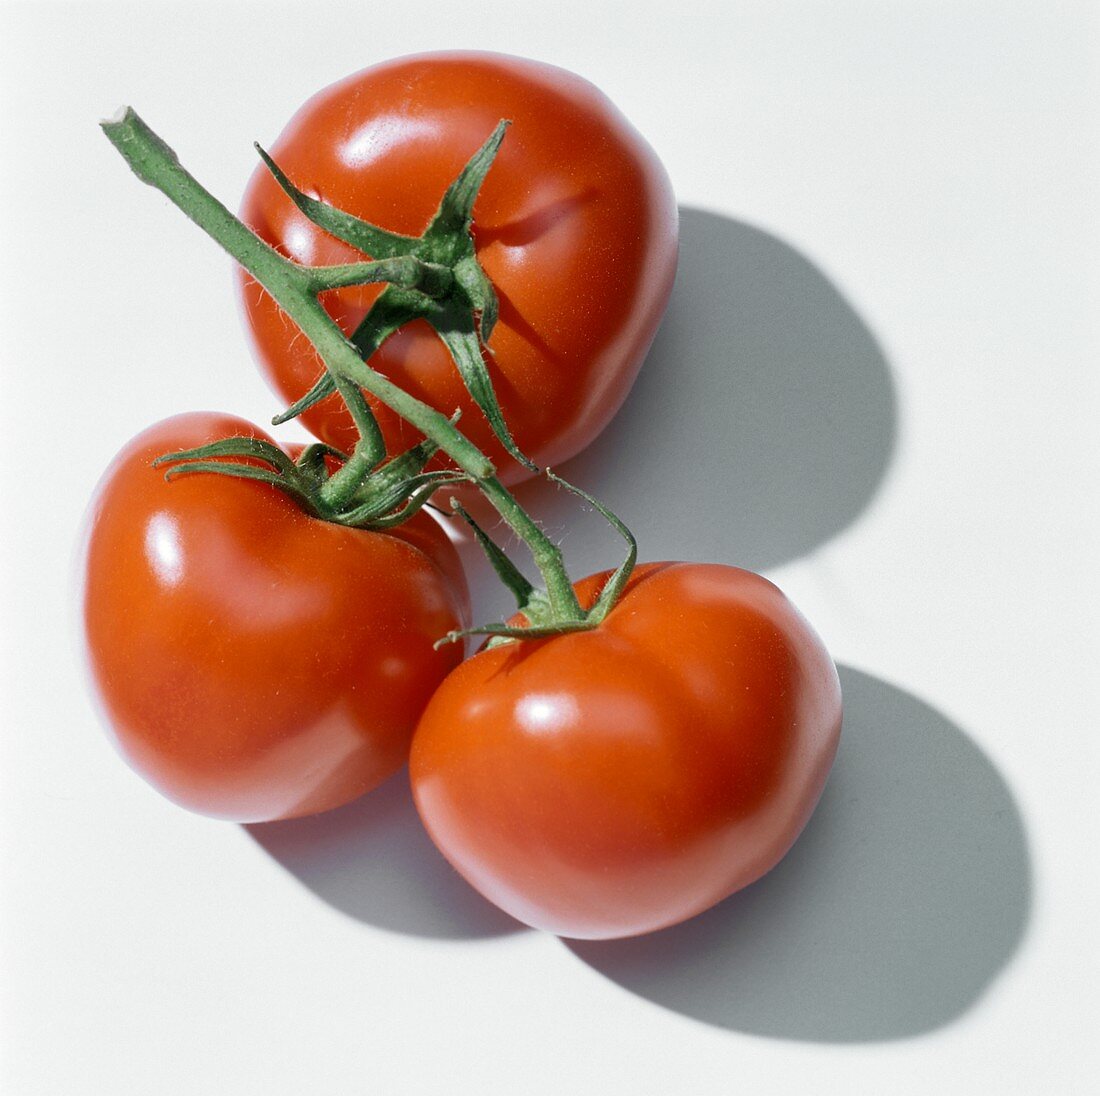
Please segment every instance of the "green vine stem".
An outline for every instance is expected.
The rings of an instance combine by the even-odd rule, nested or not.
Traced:
[[[492,464],[447,417],[416,398],[368,366],[355,346],[331,319],[318,300],[317,293],[333,286],[384,281],[400,290],[439,291],[447,282],[436,265],[410,255],[326,268],[307,268],[285,258],[261,240],[183,168],[173,150],[128,107],[117,117],[102,123],[103,131],[141,181],[164,193],[177,207],[250,273],[311,342],[342,395],[354,388],[365,390],[415,427],[450,458],[460,471],[475,484],[529,549],[545,583],[550,621],[539,626],[569,630],[590,625],[578,602],[558,548],[497,478]],[[368,427],[361,439],[368,448],[377,445]]]
[[[451,508],[471,529],[501,581],[515,596],[520,611],[527,620],[527,625],[515,626],[504,621],[452,632],[437,642],[435,647],[469,636],[480,635],[489,637],[489,645],[521,638],[536,638],[597,627],[602,622],[624,592],[637,560],[637,543],[632,533],[617,516],[591,495],[546,468],[545,474],[549,480],[576,495],[592,506],[624,540],[627,546],[626,556],[618,568],[609,576],[592,607],[585,614],[582,622],[561,624],[555,621],[545,595],[533,587],[515,567],[503,551],[455,498],[451,499]]]

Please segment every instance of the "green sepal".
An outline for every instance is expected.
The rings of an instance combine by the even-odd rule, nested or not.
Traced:
[[[424,234],[425,239],[434,239],[467,233],[471,224],[473,207],[481,187],[496,156],[510,122],[502,119],[481,147],[470,159],[445,192],[438,210]]]
[[[273,417],[271,421],[273,425],[280,425],[296,417],[317,403],[331,395],[336,391],[335,381],[331,373],[325,371],[308,391],[294,403],[283,411]]]
[[[438,451],[438,446],[429,439],[424,439],[399,455],[390,459],[376,469],[372,477],[372,483],[376,485],[385,485],[392,482],[399,482],[421,473],[428,462]],[[457,421],[458,415],[452,417],[452,422]]]
[[[277,488],[292,496],[300,503],[305,505],[309,512],[317,516],[317,512],[312,500],[308,494],[297,489],[295,485],[280,475],[255,466],[231,461],[199,460],[174,466],[165,473],[165,479],[170,481],[183,476],[195,474],[211,474],[229,476],[233,478],[255,480]]]
[[[246,436],[236,436],[190,449],[163,454],[152,462],[153,467],[172,464],[165,474],[166,481],[192,474],[214,474],[259,481],[275,487],[289,495],[311,515],[323,517],[323,510],[313,481],[281,448],[270,442]],[[261,460],[271,466],[271,470],[238,461],[221,459],[227,457],[249,457]]]
[[[458,260],[454,267],[455,280],[466,295],[478,319],[479,338],[483,346],[487,345],[499,317],[499,308],[498,297],[492,284],[474,254]]]
[[[385,517],[407,500],[410,495],[424,484],[455,475],[452,470],[424,474],[424,467],[438,450],[437,444],[429,439],[424,439],[404,452],[373,469],[366,480],[336,508],[338,520],[351,524],[372,523]],[[333,477],[330,484],[342,474],[338,472]],[[457,422],[457,412],[451,422]]]
[[[497,322],[500,308],[494,288],[478,262],[470,233],[473,220],[473,206],[503,141],[509,122],[502,119],[482,146],[471,158],[444,194],[439,207],[422,238],[430,244],[448,243],[455,249],[451,258],[455,278],[477,317],[481,342],[487,343]]]
[[[316,442],[307,446],[301,453],[296,462],[297,468],[319,488],[329,476],[326,458],[331,457],[343,464],[347,462],[348,455],[333,447],[321,442]]]
[[[285,475],[296,476],[297,469],[290,457],[275,444],[256,438],[240,435],[192,448],[164,454],[153,460],[152,465],[156,467],[170,463],[234,456],[246,456],[263,460]]]
[[[481,343],[475,330],[474,318],[470,313],[455,305],[444,305],[426,317],[438,333],[450,352],[465,386],[474,401],[484,414],[495,434],[512,457],[529,469],[537,472],[539,467],[519,449],[512,436],[499,405],[482,351]]]
[[[422,471],[426,463],[438,450],[437,444],[426,439],[391,460],[385,461],[385,445],[379,430],[376,446],[365,445],[371,436],[361,426],[359,443],[342,468],[333,473],[321,487],[320,495],[328,510],[335,514],[360,513],[366,507],[373,507],[375,500],[383,496],[389,497],[395,484],[401,484]],[[363,393],[348,382],[340,382],[340,390],[350,408],[354,408],[358,399],[366,406]],[[377,512],[381,515],[400,503],[400,496]]]
[[[425,298],[410,291],[404,291],[391,285],[386,287],[375,301],[348,340],[364,361],[369,360],[387,338],[405,324],[422,314],[423,308],[420,302],[428,303]]]
[[[627,552],[623,561],[607,580],[591,610],[586,615],[586,619],[594,626],[602,622],[619,599],[634,568],[637,557],[637,542],[630,530],[617,515],[588,493],[555,474],[548,467],[545,471],[547,478],[581,498],[599,512],[627,543]]]
[[[586,621],[562,622],[547,625],[513,626],[502,623],[485,625],[451,632],[434,643],[434,648],[438,649],[448,643],[458,641],[468,637],[478,635],[517,640],[545,638],[551,638],[558,635],[594,630],[595,624]]]
[[[444,470],[427,473],[420,473],[378,488],[372,486],[371,498],[358,506],[335,515],[332,520],[357,527],[386,528],[399,524],[423,505],[434,491],[444,484],[468,480],[464,475]],[[406,514],[404,505],[421,495],[415,507]]]
[[[505,553],[467,511],[457,498],[451,497],[450,504],[452,510],[468,525],[497,575],[505,586],[511,591],[521,611],[530,607],[539,593],[531,582],[522,573]],[[541,595],[544,602],[546,595]]]
[[[407,300],[408,294],[404,294],[387,287],[378,297],[348,340],[364,362],[371,357],[388,337],[420,312],[411,308]],[[274,425],[279,425],[294,418],[337,391],[337,385],[331,373],[326,369],[311,388],[293,404],[271,420]],[[365,398],[361,397],[349,410],[362,434],[365,429],[371,436],[371,445],[374,449],[382,442],[376,419]],[[351,385],[347,385],[342,393],[347,400]]]
[[[404,505],[390,513],[370,520],[366,526],[374,530],[384,530],[401,525],[427,504],[432,496],[439,488],[453,483],[468,482],[468,477],[463,474],[437,472],[423,474],[424,482],[409,495]]]
[[[257,143],[255,148],[278,184],[294,204],[309,220],[334,236],[375,259],[389,258],[409,254],[417,242],[415,238],[389,232],[308,195],[295,186],[265,150]]]

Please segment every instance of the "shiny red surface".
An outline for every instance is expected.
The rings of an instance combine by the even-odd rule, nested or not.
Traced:
[[[719,565],[668,563],[639,567],[622,599],[598,630],[486,649],[457,667],[432,698],[415,735],[409,766],[416,803],[427,829],[448,860],[486,897],[523,922],[569,938],[627,937],[661,928],[695,915],[764,874],[785,854],[812,813],[838,747],[842,702],[835,668],[821,641],[777,587],[754,573]],[[598,575],[578,585],[583,602],[591,602],[604,579]]]
[[[196,413],[169,419],[140,434],[119,454],[101,483],[93,507],[84,564],[84,617],[89,665],[110,733],[129,764],[168,798],[200,813],[241,821],[261,821],[317,812],[342,804],[378,784],[404,763],[415,722],[435,686],[462,656],[457,644],[433,651],[432,642],[468,618],[467,592],[456,552],[439,526],[424,513],[393,535],[351,529],[313,519],[278,489],[261,483],[213,475],[192,475],[169,482],[149,463],[157,455],[238,434],[268,437],[249,422],[223,415]]]
[[[292,180],[306,192],[389,230],[417,235],[427,226],[447,186],[503,117],[513,122],[476,202],[473,228],[480,260],[500,297],[500,321],[492,336],[491,374],[505,417],[520,447],[541,465],[555,465],[588,445],[622,404],[651,342],[671,291],[677,249],[677,210],[668,177],[652,150],[602,93],[579,77],[547,65],[500,55],[459,53],[404,58],[363,71],[320,92],[302,107],[269,151]],[[400,386],[448,415],[462,408],[462,429],[497,464],[506,483],[530,474],[508,457],[466,393],[450,357],[428,324],[416,320],[389,340],[371,362]],[[322,369],[311,347],[263,290],[242,275],[243,304],[261,369],[288,404],[299,397],[319,378]],[[261,167],[253,176],[244,198],[241,217],[267,241],[305,265],[349,262],[363,256],[311,225]],[[303,415],[304,423],[323,440],[349,451],[355,437],[349,417],[334,397]],[[330,313],[350,334],[379,290],[373,287],[333,291],[323,298]],[[416,433],[385,409],[377,409],[391,452],[417,441]]]

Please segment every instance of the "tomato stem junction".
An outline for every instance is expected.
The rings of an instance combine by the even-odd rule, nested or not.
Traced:
[[[430,319],[451,349],[475,398],[514,453],[525,462],[504,426],[481,354],[481,342],[496,319],[496,298],[488,279],[467,261],[474,253],[468,230],[473,202],[507,126],[502,122],[444,195],[439,212],[419,241],[433,257],[396,253],[410,239],[388,234],[297,192],[264,154],[285,190],[310,209],[316,223],[338,221],[344,238],[362,236],[366,254],[382,255],[373,261],[312,270],[288,259],[260,239],[182,167],[174,151],[129,107],[118,118],[101,123],[106,135],[141,180],[159,190],[259,282],[316,348],[327,374],[295,407],[299,410],[336,388],[360,427],[360,444],[328,488],[331,503],[339,503],[349,482],[357,485],[377,462],[379,437],[363,390],[417,428],[433,444],[448,455],[464,478],[473,481],[530,551],[546,585],[546,619],[530,622],[543,633],[596,626],[579,605],[559,550],[496,476],[492,463],[457,428],[453,421],[399,387],[365,363],[361,351],[373,352],[390,333],[409,319],[409,297],[417,298],[417,314]],[[316,295],[324,289],[383,280],[388,284],[359,330],[349,339],[325,311]],[[451,290],[436,258],[449,246],[459,252],[449,272],[479,308],[481,335],[477,331],[473,311],[463,320],[449,297],[432,297]],[[427,493],[439,485],[441,474],[426,473],[422,484]],[[467,239],[468,255],[454,244],[456,226]],[[453,482],[456,473],[442,473]]]

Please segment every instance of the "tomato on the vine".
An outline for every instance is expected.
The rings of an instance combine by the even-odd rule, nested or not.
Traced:
[[[673,280],[676,213],[667,178],[649,148],[591,85],[547,65],[490,55],[450,54],[392,61],[323,91],[299,112],[248,191],[244,214],[271,248],[226,214],[132,110],[103,127],[140,179],[161,190],[249,270],[243,295],[257,345],[275,384],[331,449],[311,448],[293,466],[271,444],[239,439],[204,449],[203,455],[266,459],[282,478],[241,466],[166,486],[151,457],[253,429],[233,419],[183,418],[153,429],[126,449],[101,490],[88,557],[87,633],[98,685],[122,751],[157,786],[190,807],[232,818],[280,818],[337,805],[397,768],[411,739],[410,778],[418,812],[440,850],[477,890],[521,921],[572,938],[614,938],[658,930],[699,913],[768,872],[792,845],[818,801],[839,743],[842,704],[836,670],[819,637],[779,590],[760,576],[725,565],[669,563],[633,567],[637,544],[618,516],[576,487],[630,545],[619,570],[571,585],[559,549],[500,482],[521,478],[523,453],[546,466],[577,452],[617,409],[653,335]],[[481,627],[496,639],[463,665],[458,647],[432,641],[462,638],[463,601],[440,533],[370,534],[346,527],[394,516],[395,495],[471,480],[531,551],[545,586],[537,590],[458,504],[523,613],[510,624]],[[355,386],[368,388],[393,461],[379,469],[380,438]],[[451,467],[425,474],[424,461],[446,455]],[[497,315],[489,366],[479,356]]]
[[[109,730],[128,763],[167,797],[197,812],[239,821],[267,821],[335,808],[375,786],[404,764],[415,723],[433,690],[462,657],[457,644],[434,650],[433,642],[468,619],[468,594],[457,554],[440,526],[424,512],[391,532],[373,532],[320,521],[271,485],[233,476],[197,473],[166,482],[163,469],[150,466],[155,457],[240,435],[271,441],[262,430],[228,415],[193,413],[162,421],[129,442],[108,470],[94,500],[84,560],[84,621],[89,664]]]
[[[751,572],[720,565],[668,563],[639,566],[609,616],[594,630],[489,646],[458,667],[435,693],[416,730],[409,765],[418,810],[433,840],[456,869],[487,898],[526,924],[574,938],[613,938],[649,932],[688,919],[763,875],[784,855],[812,814],[840,741],[841,701],[835,665],[806,621],[774,585]],[[601,574],[576,585],[582,604],[590,605],[607,576]]]
[[[483,53],[442,53],[400,58],[360,72],[318,93],[303,106],[271,148],[273,158],[296,186],[322,201],[393,232],[415,236],[425,230],[450,182],[503,118],[512,122],[476,200],[472,230],[480,264],[497,291],[500,318],[490,338],[489,369],[506,422],[521,450],[541,466],[558,464],[587,446],[622,404],[653,338],[671,289],[677,252],[677,209],[668,177],[652,149],[600,91],[574,74],[534,61]],[[516,482],[531,473],[508,455],[467,392],[440,337],[422,320],[414,320],[387,340],[370,365],[447,416],[461,408],[463,432],[495,463],[504,482]],[[242,204],[242,218],[266,241],[297,262],[312,266],[350,262],[363,256],[304,217],[263,166],[253,176]],[[311,345],[250,276],[242,275],[244,308],[261,368],[287,402],[298,400],[318,380],[323,368]],[[340,399],[331,396],[302,414],[303,422],[321,439],[349,452],[356,438]],[[379,293],[376,286],[328,291],[321,301],[346,333],[351,334]],[[391,453],[417,441],[413,428],[378,403],[373,404]]]

